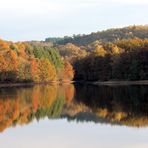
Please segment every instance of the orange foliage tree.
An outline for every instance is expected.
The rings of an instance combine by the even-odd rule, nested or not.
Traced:
[[[74,70],[71,64],[67,61],[64,62],[64,66],[61,76],[61,80],[64,81],[71,81],[73,79],[74,75]]]

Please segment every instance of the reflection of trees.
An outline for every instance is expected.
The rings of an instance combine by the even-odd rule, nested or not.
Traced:
[[[95,123],[102,123],[117,124],[131,126],[148,126],[148,86],[127,86],[113,87],[105,86],[79,85],[74,86],[70,84],[62,85],[38,86],[32,86],[13,88],[0,88],[0,131],[2,131],[8,127],[13,126],[27,124],[35,119],[39,120],[46,117],[50,118],[67,118],[69,122],[75,120],[79,122],[86,122],[91,121]],[[75,94],[75,100],[73,98]]]
[[[99,117],[100,118],[108,119],[111,123],[114,122],[119,122],[120,124],[136,126],[144,126],[148,125],[148,87],[146,86],[126,86],[114,87],[102,86],[82,85],[76,85],[76,90],[77,92],[75,97],[77,101],[77,102],[82,103],[89,107],[93,113]]]
[[[22,125],[30,122],[34,119],[38,120],[45,117],[51,118],[55,118],[59,117],[62,111],[63,105],[64,105],[66,100],[72,100],[71,98],[73,97],[71,89],[74,87],[69,85],[63,86],[60,87],[62,88],[57,88],[59,87],[55,85],[51,85],[49,86],[41,86],[12,88],[1,88],[0,91],[0,111],[1,109],[0,116],[0,131],[2,131],[6,128],[13,125],[14,126],[18,124]],[[71,93],[67,98],[67,94],[69,88]],[[73,93],[74,95],[74,90]]]

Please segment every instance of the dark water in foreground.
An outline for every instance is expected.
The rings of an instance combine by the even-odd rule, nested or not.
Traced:
[[[26,87],[0,88],[0,147],[4,148],[80,148],[148,148],[148,86],[107,86],[79,85],[66,84],[61,86],[53,85]]]

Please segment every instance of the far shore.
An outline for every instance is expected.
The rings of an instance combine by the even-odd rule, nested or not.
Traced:
[[[138,81],[111,81],[97,82],[93,82],[94,85],[148,85],[148,80],[140,80]]]
[[[148,80],[144,80],[134,81],[125,81],[115,80],[117,81],[113,80],[111,81],[77,81],[79,82],[76,81],[75,83],[87,84],[100,85],[148,85]]]
[[[26,86],[27,87],[28,86],[43,85],[56,85],[56,84],[60,85],[64,84],[64,85],[73,83],[73,81],[52,81],[50,82],[41,82],[37,83],[33,82],[29,82],[15,83],[0,83],[0,88],[5,87],[20,87],[23,86],[21,87]]]
[[[32,82],[20,83],[0,83],[0,88],[5,87],[16,87],[27,86],[42,85],[53,85],[57,84],[59,85],[75,83],[87,84],[98,85],[118,86],[119,85],[148,85],[148,80],[140,80],[138,81],[93,81],[95,82],[91,81],[58,81],[44,82],[36,83]]]

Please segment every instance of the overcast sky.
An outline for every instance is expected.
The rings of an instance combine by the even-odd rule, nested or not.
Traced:
[[[129,25],[148,24],[148,0],[0,0],[0,38],[7,40],[19,41],[28,40],[43,40],[47,37],[53,37],[69,35],[78,34],[86,34],[92,32],[109,28],[118,27],[128,26]]]

